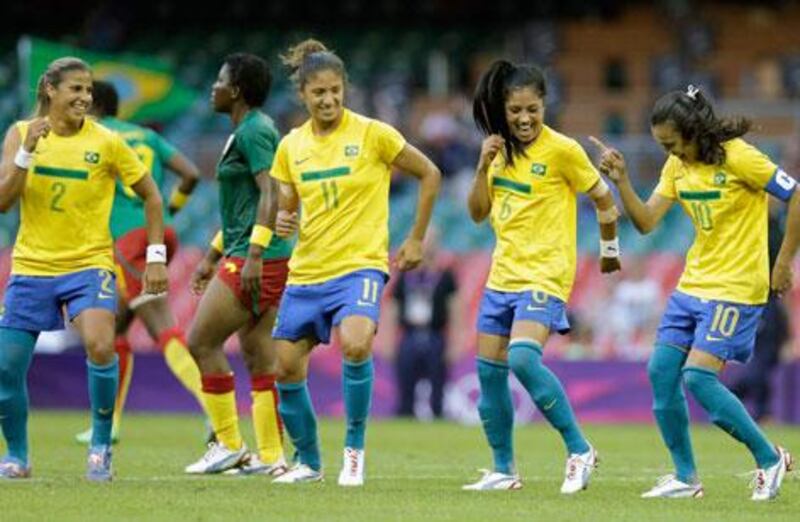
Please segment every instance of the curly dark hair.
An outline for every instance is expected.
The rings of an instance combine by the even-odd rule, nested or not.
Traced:
[[[268,97],[272,82],[272,77],[266,61],[260,57],[249,53],[235,53],[229,55],[224,59],[224,63],[228,68],[231,84],[239,88],[245,102],[251,107],[261,107]]]

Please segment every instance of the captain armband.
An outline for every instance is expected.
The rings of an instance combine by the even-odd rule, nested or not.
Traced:
[[[766,186],[765,191],[777,198],[785,202],[787,202],[791,197],[797,185],[797,181],[782,170],[779,167],[775,172]]]

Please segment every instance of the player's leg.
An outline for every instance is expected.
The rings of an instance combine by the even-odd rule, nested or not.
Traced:
[[[223,344],[230,335],[246,324],[250,317],[249,313],[242,305],[233,292],[218,275],[208,285],[199,304],[188,335],[189,349],[201,373],[203,399],[210,422],[218,442],[210,445],[208,452],[198,461],[186,467],[186,473],[217,473],[236,466],[242,461],[247,451],[240,432],[236,402],[234,376],[223,350]]]
[[[28,408],[27,374],[31,361],[38,333],[12,327],[0,326],[0,424],[7,448],[7,453],[0,461],[0,479],[27,478],[30,474],[27,428]]]
[[[282,333],[281,328],[283,314],[279,312],[279,321],[275,336],[275,344],[278,361],[278,372],[279,412],[285,427],[297,452],[298,462],[293,468],[273,481],[275,483],[289,483],[312,482],[322,480],[322,466],[317,429],[316,417],[310,397],[307,384],[307,372],[309,356],[317,342],[315,337],[303,337],[294,341],[277,338],[288,334]],[[285,300],[281,305],[281,311],[285,305]],[[292,290],[288,288],[286,296]]]
[[[177,326],[166,298],[160,297],[144,303],[136,308],[136,316],[141,319],[152,339],[156,341],[159,348],[163,353],[167,366],[176,378],[190,394],[194,396],[201,408],[205,410],[202,393],[201,374],[188,348],[183,330]]]
[[[116,336],[114,340],[114,349],[117,355],[119,371],[117,395],[114,410],[114,416],[112,422],[112,444],[116,444],[119,440],[122,416],[128,393],[133,372],[134,358],[130,344],[125,336],[134,318],[133,313],[123,299],[118,299],[117,313],[115,323]],[[92,432],[91,427],[75,436],[76,441],[81,444],[91,444]],[[124,285],[118,285],[118,289]]]
[[[648,374],[653,396],[653,413],[662,439],[669,452],[675,468],[675,473],[662,478],[655,486],[643,494],[642,498],[698,498],[703,496],[703,489],[698,478],[689,430],[689,415],[687,399],[682,386],[681,372],[693,340],[697,324],[695,310],[697,300],[679,292],[674,292],[669,300],[657,332],[655,346],[648,363]]]
[[[256,321],[252,321],[240,329],[238,334],[243,355],[251,378],[252,418],[256,438],[257,452],[251,456],[247,465],[241,468],[241,472],[279,476],[287,470],[283,450],[283,432],[282,422],[278,413],[279,400],[276,385],[277,355],[271,334],[277,312],[277,307],[272,306]]]
[[[561,493],[570,494],[585,489],[597,461],[596,453],[584,436],[578,424],[569,400],[559,379],[542,361],[543,347],[552,329],[565,332],[569,328],[563,302],[541,292],[521,292],[515,304],[515,316],[508,348],[508,358],[510,369],[526,389],[539,410],[548,421],[561,435],[568,452],[564,482],[561,489]]]
[[[92,436],[89,449],[87,478],[96,481],[107,481],[112,479],[111,456],[111,433],[119,374],[118,359],[113,347],[114,333],[114,313],[108,309],[89,308],[78,313],[73,320],[83,342],[87,353],[88,383],[92,421]]]
[[[481,302],[478,317],[478,352],[476,361],[480,390],[478,409],[484,432],[493,454],[493,469],[487,472],[476,482],[462,486],[466,490],[504,490],[521,488],[522,484],[516,472],[514,463],[513,440],[514,409],[508,380],[509,370],[507,359],[507,346],[513,318],[513,310],[509,303],[507,293],[485,289]]]
[[[0,320],[0,426],[6,442],[7,453],[0,461],[0,479],[15,479],[30,477],[27,424],[29,407],[27,384],[27,374],[31,361],[38,332],[63,328],[63,320],[58,300],[54,294],[54,278],[31,277],[12,275],[6,288]]]
[[[384,273],[374,270],[361,270],[336,279],[326,284],[326,309],[333,312],[333,324],[337,331],[343,357],[342,368],[343,395],[347,425],[342,469],[337,483],[342,486],[362,486],[364,481],[365,438],[374,381],[374,369],[372,355],[372,344],[379,320],[380,310],[380,301],[386,277]]]
[[[708,414],[711,421],[733,437],[747,446],[753,456],[758,468],[754,479],[752,500],[767,500],[777,496],[785,473],[792,468],[791,454],[770,442],[738,398],[721,383],[718,374],[725,364],[725,360],[702,349],[692,349],[682,374],[687,387],[698,402]]]

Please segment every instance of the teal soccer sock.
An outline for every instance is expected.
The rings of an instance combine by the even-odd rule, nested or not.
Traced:
[[[692,394],[708,414],[711,421],[749,448],[759,468],[765,469],[777,463],[780,457],[775,448],[769,441],[759,427],[751,417],[739,399],[722,384],[714,371],[696,367],[688,367],[683,370],[683,378]]]
[[[510,474],[514,473],[513,446],[513,434],[514,410],[508,380],[509,369],[507,364],[499,361],[490,360],[479,357],[476,360],[481,393],[478,406],[478,410],[486,436],[493,453],[494,465],[494,470],[501,473]]]
[[[33,354],[34,347],[38,334],[23,330],[1,327],[0,332],[0,424],[7,445],[8,455],[26,464],[28,463],[28,446],[27,431],[28,409],[27,374]]]
[[[539,344],[531,340],[517,340],[511,342],[508,348],[509,367],[528,392],[539,410],[545,417],[560,433],[570,454],[580,454],[589,451],[590,447],[579,428],[571,406],[559,380],[549,369],[541,363],[542,349]]]
[[[356,449],[364,449],[366,424],[370,408],[374,375],[374,370],[372,358],[359,362],[354,362],[343,360],[342,368],[343,384],[343,394],[345,405],[347,428],[345,446]]]
[[[688,404],[682,386],[681,371],[688,354],[675,347],[657,343],[647,366],[653,397],[653,412],[663,440],[669,451],[676,469],[676,477],[684,483],[693,484],[698,480],[689,431],[689,419]]]
[[[276,384],[280,397],[279,406],[279,412],[288,433],[298,453],[300,461],[316,471],[321,470],[321,460],[317,432],[317,424],[306,381],[296,383]]]
[[[113,362],[106,365],[98,365],[87,359],[88,377],[88,384],[92,422],[92,437],[91,446],[106,445],[111,445],[111,435],[114,409],[118,385],[119,363],[115,353]]]

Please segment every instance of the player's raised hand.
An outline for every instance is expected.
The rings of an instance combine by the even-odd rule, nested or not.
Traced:
[[[166,263],[147,263],[143,278],[145,293],[157,295],[166,293],[168,289],[168,281]]]
[[[192,274],[190,281],[190,288],[193,294],[198,295],[202,295],[214,275],[216,267],[216,264],[212,263],[206,256],[198,265]]]
[[[604,174],[609,177],[613,183],[618,184],[627,179],[627,171],[624,156],[616,149],[609,147],[600,140],[593,136],[589,136],[589,140],[600,151],[600,157],[599,170]]]
[[[489,166],[504,146],[505,142],[501,135],[493,134],[483,140],[482,144],[480,157],[478,165],[478,171],[485,171]]]
[[[423,255],[423,244],[420,240],[412,238],[407,238],[398,250],[395,261],[395,265],[399,270],[406,271],[416,268],[421,263]]]
[[[788,292],[793,287],[793,271],[790,263],[785,263],[778,260],[775,264],[772,272],[771,289],[780,296]]]
[[[291,236],[298,230],[298,219],[297,212],[291,212],[284,210],[279,210],[277,213],[275,227],[275,232],[279,237],[286,238]]]
[[[28,127],[28,129],[23,146],[24,149],[28,152],[34,152],[39,139],[47,136],[50,131],[50,126],[49,119],[45,117],[33,119]]]

